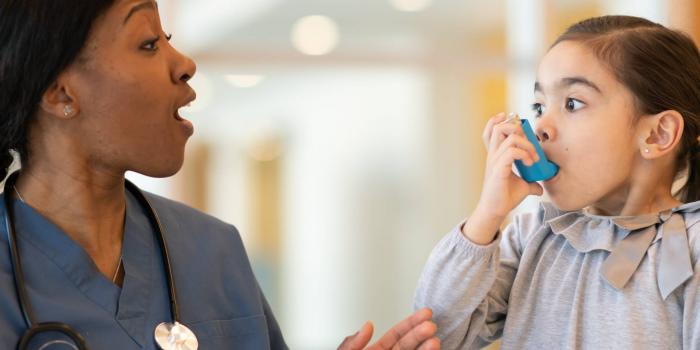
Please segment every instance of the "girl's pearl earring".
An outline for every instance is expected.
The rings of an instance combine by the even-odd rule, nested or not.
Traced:
[[[644,151],[644,153],[648,153],[651,151],[647,148],[645,148]]]

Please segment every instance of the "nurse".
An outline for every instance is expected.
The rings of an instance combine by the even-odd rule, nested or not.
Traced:
[[[0,0],[0,181],[8,176],[0,203],[0,348],[59,349],[282,349],[288,348],[271,310],[251,270],[240,236],[234,227],[181,204],[139,190],[123,178],[127,170],[155,177],[173,176],[182,166],[185,143],[193,132],[193,125],[178,114],[178,110],[196,98],[187,81],[195,74],[195,63],[171,47],[160,23],[156,2],[145,0]],[[424,309],[401,321],[369,348],[374,349],[439,349],[430,310]],[[345,339],[339,349],[365,349],[372,335],[372,326],[368,322],[358,333]],[[9,177],[6,171],[13,160],[11,152],[18,154],[23,168]]]

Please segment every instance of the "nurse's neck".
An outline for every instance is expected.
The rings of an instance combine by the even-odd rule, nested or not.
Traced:
[[[94,163],[78,162],[72,157],[52,157],[50,152],[45,153],[32,153],[34,157],[22,168],[16,187],[25,203],[33,208],[58,227],[86,251],[102,274],[111,279],[117,271],[121,253],[126,204],[123,173],[102,169]]]

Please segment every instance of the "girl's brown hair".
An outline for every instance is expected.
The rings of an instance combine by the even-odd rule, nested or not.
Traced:
[[[603,16],[584,20],[571,26],[558,38],[552,46],[564,41],[578,41],[591,48],[600,60],[609,67],[618,80],[630,90],[633,94],[638,115],[656,114],[669,110],[675,110],[684,117],[684,130],[677,154],[677,175],[688,168],[688,179],[686,185],[680,190],[679,199],[686,203],[700,200],[700,148],[698,137],[700,130],[700,54],[692,39],[688,35],[642,18],[626,16]]]

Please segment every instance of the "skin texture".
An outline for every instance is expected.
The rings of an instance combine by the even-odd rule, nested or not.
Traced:
[[[178,110],[196,98],[187,81],[196,73],[195,63],[170,45],[161,26],[156,3],[149,0],[119,0],[94,23],[88,42],[77,60],[63,72],[44,94],[37,115],[29,129],[29,156],[21,171],[16,187],[22,199],[63,230],[86,251],[102,274],[111,280],[117,271],[121,254],[125,211],[124,174],[131,171],[154,177],[164,177],[174,175],[182,166],[186,142],[193,132],[192,123],[179,117]],[[430,320],[432,312],[423,308],[392,328],[368,349],[440,349],[439,340],[434,337],[437,328]],[[372,338],[373,328],[369,322],[356,334],[347,338],[338,349],[364,349]],[[116,283],[121,284],[124,275],[117,273]]]
[[[534,148],[527,141],[519,125],[501,123],[506,119],[503,113],[490,118],[483,135],[488,152],[485,180],[479,203],[463,233],[477,244],[486,244],[492,241],[505,216],[529,194],[540,195],[545,191],[553,203],[563,210],[576,210],[585,208],[592,213],[600,215],[636,215],[658,212],[681,204],[671,196],[671,189],[676,170],[675,157],[683,130],[683,117],[676,111],[671,110],[652,115],[640,115],[636,109],[634,96],[596,56],[583,42],[565,41],[556,45],[543,57],[538,70],[535,92],[536,133],[547,158],[560,166],[559,175],[541,184],[528,184],[513,173],[511,164],[516,158],[530,164],[537,160]]]
[[[139,6],[125,23],[126,17],[141,1],[119,1],[96,21],[85,48],[78,59],[63,72],[43,96],[38,113],[29,130],[29,157],[18,181],[17,188],[27,202],[57,225],[84,248],[104,275],[110,277],[114,276],[120,256],[125,208],[124,173],[130,170],[154,177],[170,176],[179,170],[183,161],[185,143],[193,131],[174,117],[176,110],[196,97],[186,81],[195,74],[196,67],[193,61],[170,46],[161,27],[155,3],[149,2],[150,6]],[[66,116],[66,105],[72,108]]]

